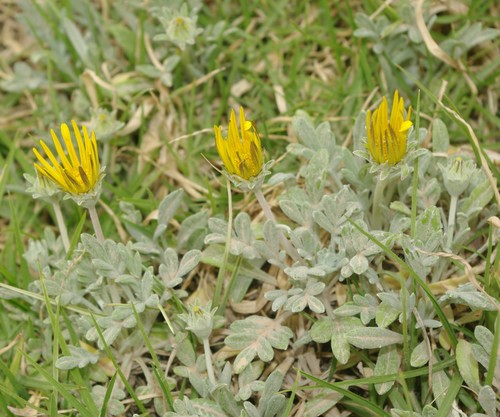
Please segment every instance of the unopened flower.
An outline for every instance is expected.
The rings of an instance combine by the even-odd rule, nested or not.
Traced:
[[[197,336],[202,339],[207,339],[210,335],[214,327],[214,319],[217,308],[212,309],[211,302],[209,302],[206,306],[202,307],[197,303],[189,307],[188,313],[179,314],[179,318],[187,324],[186,329],[192,331]]]
[[[263,171],[263,155],[261,145],[260,138],[254,123],[245,119],[244,110],[240,107],[239,117],[240,119],[240,130],[238,127],[234,110],[231,111],[229,125],[227,134],[227,138],[223,138],[220,126],[214,126],[216,147],[226,170],[229,175],[234,175],[244,180],[248,181],[258,176]]]
[[[58,158],[54,154],[45,143],[42,139],[39,144],[45,153],[46,157],[43,157],[37,149],[33,148],[36,157],[39,162],[34,164],[39,176],[49,180],[55,184],[59,189],[68,193],[71,197],[75,197],[79,204],[85,203],[85,196],[97,197],[100,187],[101,171],[96,141],[94,131],[89,135],[87,129],[83,126],[83,138],[75,121],[72,121],[72,126],[77,145],[78,153],[75,148],[70,130],[67,124],[63,123],[61,126],[61,133],[65,150],[53,129],[51,133],[52,138]]]
[[[444,184],[446,189],[451,196],[457,197],[466,190],[472,177],[476,170],[475,163],[471,160],[464,160],[460,157],[450,160],[446,166],[439,164],[438,165],[443,175]]]
[[[96,109],[91,109],[91,115],[90,126],[96,137],[99,142],[107,143],[113,138],[115,134],[123,128],[126,124],[116,119],[116,110],[111,111],[101,108]]]
[[[394,95],[390,118],[388,112],[388,106],[386,97],[384,96],[381,104],[373,113],[369,110],[366,115],[367,148],[374,161],[380,164],[388,163],[389,165],[393,165],[401,161],[407,151],[407,136],[412,124],[410,120],[411,112],[411,107],[409,108],[405,118],[404,99],[400,98],[397,89]]]
[[[197,36],[204,31],[202,29],[197,27],[197,13],[195,9],[192,9],[189,13],[187,4],[185,2],[178,11],[174,8],[164,7],[160,10],[161,15],[159,17],[161,22],[165,29],[165,33],[156,35],[154,38],[155,41],[169,41],[177,45],[181,50],[185,49],[186,45],[193,45]]]

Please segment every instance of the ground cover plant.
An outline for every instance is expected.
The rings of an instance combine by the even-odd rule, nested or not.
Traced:
[[[284,1],[6,0],[0,8],[0,416],[215,416],[246,417],[391,416],[497,416],[500,377],[499,338],[500,142],[498,132],[499,10],[494,1]]]

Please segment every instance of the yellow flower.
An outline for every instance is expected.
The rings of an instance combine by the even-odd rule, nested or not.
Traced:
[[[411,112],[411,107],[409,108],[405,120],[404,115],[404,99],[400,98],[397,89],[394,94],[393,103],[390,118],[388,116],[388,105],[385,95],[379,107],[372,113],[368,111],[366,117],[367,147],[372,157],[377,163],[382,164],[387,162],[391,165],[398,163],[405,156],[407,148],[407,134],[412,125],[410,120]]]
[[[78,149],[78,156],[73,144],[71,133],[67,124],[63,123],[61,126],[61,131],[66,151],[63,148],[54,130],[51,130],[52,139],[58,156],[60,160],[59,162],[44,141],[40,140],[40,144],[51,164],[33,147],[33,151],[39,162],[34,164],[40,176],[48,179],[55,183],[57,187],[69,193],[78,195],[87,193],[93,190],[99,179],[100,173],[100,165],[98,155],[96,140],[94,132],[89,136],[88,132],[85,126],[83,128],[83,138],[75,121],[71,121]]]
[[[263,164],[263,157],[260,138],[256,128],[253,122],[245,120],[244,109],[240,107],[239,115],[241,136],[237,125],[234,109],[231,112],[229,124],[227,138],[222,138],[221,126],[214,126],[215,138],[216,147],[227,172],[232,175],[236,175],[241,178],[247,180],[257,176],[261,173]]]

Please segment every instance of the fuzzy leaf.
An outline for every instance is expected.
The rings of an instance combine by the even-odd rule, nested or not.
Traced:
[[[388,346],[382,347],[379,353],[375,367],[374,372],[374,376],[382,376],[394,374],[398,372],[401,361],[401,358],[395,345]],[[395,380],[390,381],[375,385],[375,389],[380,396],[388,392],[393,387]]]
[[[266,317],[256,316],[251,316],[245,319],[233,322],[230,327],[231,333],[225,340],[225,344],[231,348],[241,350],[234,362],[234,369],[237,374],[243,371],[252,361],[256,355],[265,362],[271,361],[274,356],[273,348],[285,350],[288,346],[289,340],[293,335],[293,332],[287,327],[281,325],[273,320]]]
[[[347,334],[351,329],[355,328],[362,327],[362,323],[358,318],[352,317],[345,317],[333,321],[333,331],[331,339],[331,344],[332,352],[337,360],[342,364],[346,364],[349,359],[350,355],[350,346],[347,340]]]
[[[351,344],[362,349],[367,349],[380,348],[384,346],[388,346],[394,344],[399,344],[403,342],[403,336],[400,334],[390,330],[376,327],[357,327],[347,332],[347,341]]]
[[[489,386],[484,386],[479,390],[478,400],[481,406],[484,410],[487,413],[488,417],[495,417],[497,408],[496,400],[496,396],[494,390]]]
[[[90,352],[80,347],[69,346],[71,356],[64,356],[59,358],[56,362],[56,366],[58,369],[65,370],[73,369],[77,367],[79,368],[83,368],[90,363],[91,364],[95,364],[99,358],[99,355]]]
[[[304,417],[318,417],[323,415],[340,401],[343,397],[343,395],[336,392],[329,392],[315,395],[307,401],[304,413]]]
[[[432,135],[432,148],[433,152],[447,152],[449,147],[449,136],[447,128],[445,123],[441,119],[437,118],[433,120]]]
[[[168,194],[161,202],[158,209],[158,224],[160,225],[162,224],[167,225],[174,215],[182,201],[184,191],[181,188]]]
[[[411,366],[416,367],[420,367],[428,363],[429,359],[429,352],[426,341],[425,340],[421,342],[412,350],[410,361]]]
[[[479,380],[478,363],[474,358],[472,352],[471,344],[465,340],[461,339],[458,343],[456,347],[456,358],[458,367],[461,375],[464,380],[470,388],[476,392],[480,391],[481,385]]]

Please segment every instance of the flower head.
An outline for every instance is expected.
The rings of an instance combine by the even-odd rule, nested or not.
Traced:
[[[457,197],[464,192],[467,188],[471,179],[476,172],[476,168],[475,163],[471,160],[464,160],[460,157],[456,157],[455,159],[450,159],[447,165],[437,164],[442,172],[445,188],[451,196]]]
[[[260,138],[254,123],[245,119],[244,110],[240,107],[239,118],[240,116],[240,132],[238,129],[234,110],[231,111],[229,124],[227,138],[223,138],[220,126],[214,126],[215,138],[216,147],[226,170],[231,175],[235,175],[244,180],[249,180],[257,176],[262,172],[263,166],[263,155],[261,145]]]
[[[411,107],[409,108],[405,120],[404,113],[404,99],[400,98],[396,89],[394,95],[391,113],[389,119],[387,99],[384,95],[381,105],[372,113],[369,110],[366,115],[367,148],[373,158],[377,163],[382,164],[388,162],[390,166],[398,163],[405,155],[407,151],[407,139],[408,131],[413,126],[410,120],[411,112]]]
[[[40,140],[40,144],[46,155],[45,159],[36,148],[32,148],[39,162],[34,164],[39,175],[51,181],[60,189],[72,195],[82,195],[93,191],[100,178],[100,165],[99,161],[96,141],[94,132],[89,136],[87,129],[83,126],[83,138],[75,121],[71,121],[78,149],[78,156],[73,143],[70,130],[67,124],[63,123],[61,126],[61,132],[66,150],[64,150],[54,130],[51,130],[51,135],[59,160],[55,156],[43,140]],[[51,162],[49,163],[46,158]]]
[[[186,329],[192,331],[194,334],[202,339],[205,339],[209,337],[214,327],[214,319],[217,308],[212,309],[211,300],[207,305],[203,307],[196,301],[194,305],[190,306],[188,313],[179,314],[179,318],[187,324]]]
[[[197,27],[197,9],[192,7],[190,12],[186,3],[183,3],[179,10],[168,7],[164,7],[160,9],[160,20],[165,29],[165,33],[159,34],[154,37],[154,40],[159,41],[165,40],[174,43],[182,50],[186,49],[186,45],[193,45],[197,36],[204,31],[202,29]]]

